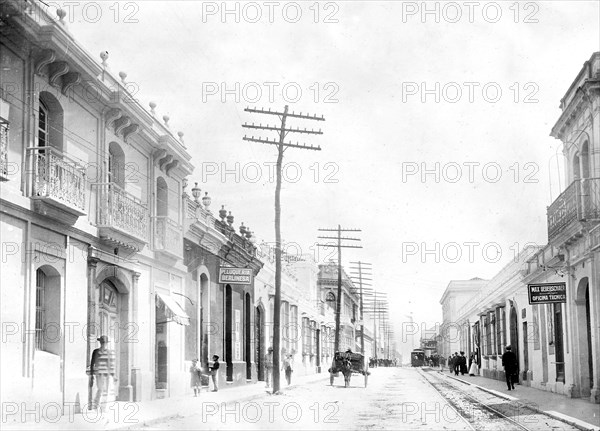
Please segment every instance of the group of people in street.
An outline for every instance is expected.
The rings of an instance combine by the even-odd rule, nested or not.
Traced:
[[[272,387],[272,376],[274,363],[273,360],[273,348],[269,347],[266,354],[264,359],[265,375],[266,388]],[[284,371],[288,387],[291,383],[294,364],[294,357],[293,353],[289,354],[283,352],[282,359],[282,366],[281,371]]]
[[[208,378],[209,374],[213,383],[213,392],[218,392],[218,370],[220,366],[219,361],[219,355],[213,355],[212,362],[207,365],[208,374],[203,374],[203,369],[198,359],[194,359],[190,367],[191,381],[191,387],[193,388],[195,397],[199,395],[200,391],[203,386],[208,387],[209,385]]]
[[[462,351],[459,353],[455,352],[452,356],[449,356],[447,360],[449,371],[451,373],[463,375],[467,373],[471,376],[475,376],[479,375],[479,365],[477,361],[477,355],[474,353],[470,355],[467,369],[467,361],[464,352]],[[512,350],[512,346],[506,345],[505,352],[502,356],[502,366],[504,369],[506,382],[508,390],[515,390],[515,383],[519,381],[518,370],[518,360],[516,355]],[[444,365],[441,360],[440,364],[443,371]]]
[[[399,363],[398,359],[376,358],[371,357],[370,359],[369,357],[369,368],[380,367],[396,367],[400,364]]]
[[[451,373],[464,375],[468,373],[471,376],[475,376],[479,375],[479,367],[476,353],[472,353],[469,358],[468,363],[465,355],[464,351],[460,351],[460,353],[455,352],[452,356],[449,356],[447,360],[449,371]],[[443,363],[442,366],[443,369]]]

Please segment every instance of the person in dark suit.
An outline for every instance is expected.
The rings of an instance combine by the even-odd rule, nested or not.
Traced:
[[[463,375],[468,372],[467,367],[467,361],[463,350],[460,352],[459,361],[459,370],[461,374],[462,375]]]
[[[515,390],[514,383],[514,376],[518,371],[518,366],[516,354],[512,350],[510,345],[506,346],[506,352],[502,356],[502,366],[504,367],[507,386],[508,386],[508,390]]]
[[[219,356],[217,355],[213,355],[213,361],[212,365],[209,365],[210,372],[212,379],[214,388],[212,392],[217,392],[218,390],[218,382],[217,384],[218,376],[218,370],[220,366],[219,360]]]

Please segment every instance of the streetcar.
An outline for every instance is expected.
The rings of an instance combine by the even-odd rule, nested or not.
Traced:
[[[422,349],[414,349],[411,353],[411,363],[412,367],[420,367],[425,365],[425,351]]]

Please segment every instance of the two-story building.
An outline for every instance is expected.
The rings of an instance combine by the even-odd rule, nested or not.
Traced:
[[[539,358],[533,362],[532,386],[575,397],[589,397],[592,402],[600,403],[600,150],[600,52],[596,52],[585,63],[560,102],[561,113],[550,134],[562,142],[567,187],[547,208],[548,244],[529,260],[526,283],[566,283],[567,297],[566,303],[541,304],[533,306],[533,319],[540,335],[533,345],[532,356]]]

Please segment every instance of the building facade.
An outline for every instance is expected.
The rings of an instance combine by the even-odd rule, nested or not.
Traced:
[[[594,403],[600,403],[600,372],[599,368],[600,348],[600,52],[596,52],[585,63],[561,101],[561,113],[551,132],[552,136],[562,141],[567,188],[547,207],[548,243],[542,247],[527,247],[491,280],[487,282],[459,309],[448,308],[448,297],[445,293],[441,301],[444,307],[444,322],[448,318],[456,322],[460,336],[454,345],[450,344],[441,333],[439,338],[445,345],[476,354],[483,376],[504,380],[504,372],[501,365],[501,355],[506,345],[510,345],[517,355],[519,363],[519,379],[522,384],[571,397],[587,398]],[[530,304],[528,285],[537,283],[564,284],[567,298],[547,303]]]
[[[116,77],[107,68],[107,53],[94,60],[67,30],[62,11],[53,18],[35,2],[3,1],[3,25],[0,34],[1,82],[1,155],[0,230],[3,242],[2,261],[2,326],[7,335],[3,348],[2,397],[22,401],[69,403],[77,410],[89,404],[87,367],[98,336],[107,335],[116,360],[114,379],[110,382],[109,399],[136,401],[183,393],[187,385],[183,346],[179,341],[189,320],[180,306],[188,271],[183,262],[183,225],[182,182],[193,169],[180,133],[177,137],[168,126],[169,117],[157,118],[153,103],[147,111],[129,94],[125,72]]]

